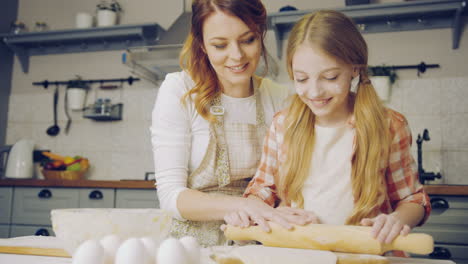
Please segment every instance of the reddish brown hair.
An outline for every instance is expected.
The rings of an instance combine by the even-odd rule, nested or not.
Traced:
[[[184,44],[180,57],[180,62],[182,69],[188,72],[195,84],[193,88],[185,94],[181,101],[185,103],[187,98],[195,94],[194,101],[196,110],[202,117],[210,121],[214,121],[213,117],[209,112],[209,107],[214,97],[220,93],[217,76],[209,61],[208,57],[204,50],[203,31],[203,25],[206,19],[217,10],[239,18],[255,33],[260,37],[263,54],[263,58],[266,64],[266,52],[264,44],[264,38],[267,30],[266,19],[267,15],[264,7],[260,0],[194,0],[192,3],[192,10],[191,29],[188,37]]]

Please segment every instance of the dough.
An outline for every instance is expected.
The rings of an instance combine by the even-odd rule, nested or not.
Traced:
[[[385,257],[377,255],[361,254],[338,253],[334,253],[337,255],[338,259],[337,264],[388,264],[389,260]]]
[[[387,258],[375,255],[336,253],[328,251],[324,251],[301,249],[281,248],[269,247],[258,245],[250,245],[248,246],[237,247],[224,253],[212,256],[212,258],[218,264],[287,264],[291,263],[296,264],[376,264],[388,264],[389,262]]]
[[[243,246],[233,249],[230,254],[240,259],[245,264],[262,264],[266,263],[271,264],[286,264],[290,263],[299,264],[314,264],[318,263],[323,264],[337,264],[337,256],[333,253],[329,251],[324,251],[303,249],[283,248],[277,248],[258,245],[250,245],[248,246]]]

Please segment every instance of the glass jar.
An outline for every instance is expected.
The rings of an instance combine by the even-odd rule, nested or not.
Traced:
[[[102,98],[98,98],[95,102],[94,107],[94,112],[97,114],[101,114],[102,112],[103,103],[103,99]]]
[[[110,115],[112,108],[111,100],[109,98],[105,98],[107,99],[104,99],[104,104],[103,102],[104,108],[104,114],[109,115]]]

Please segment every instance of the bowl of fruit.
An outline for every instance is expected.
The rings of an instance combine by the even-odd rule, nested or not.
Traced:
[[[48,158],[42,162],[42,166],[41,171],[45,179],[50,180],[79,180],[84,179],[86,173],[89,167],[89,163],[88,159],[80,156],[63,156],[50,152],[43,152],[41,153]]]

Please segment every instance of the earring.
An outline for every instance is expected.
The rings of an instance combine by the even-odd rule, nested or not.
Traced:
[[[350,91],[356,93],[359,86],[360,80],[360,75],[358,75],[352,79],[350,87]]]

